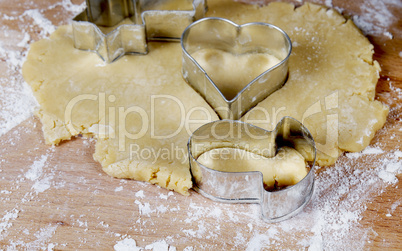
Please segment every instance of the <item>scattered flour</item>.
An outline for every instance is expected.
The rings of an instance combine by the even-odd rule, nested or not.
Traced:
[[[118,186],[120,187],[116,187],[114,191],[117,192],[122,191],[123,190],[123,186]]]
[[[380,154],[385,152],[382,149],[369,146],[362,151],[363,152],[346,153],[346,156],[351,159],[355,159],[361,157],[362,155],[369,154]]]
[[[42,14],[58,6],[62,7],[68,13],[67,20],[69,20],[85,8],[85,1],[79,5],[72,4],[70,0],[64,0],[46,9],[37,9],[31,8],[22,13],[15,12],[15,15],[8,15],[0,13],[0,19],[7,20],[15,24],[14,25],[4,26],[0,32],[1,41],[0,46],[0,67],[6,70],[0,78],[0,136],[4,135],[13,128],[31,116],[38,105],[32,93],[31,89],[25,82],[22,77],[21,70],[22,65],[25,60],[29,48],[29,44],[33,41],[29,34],[37,34],[35,40],[46,37],[55,30],[55,25]],[[18,27],[18,30],[11,29],[12,26]],[[23,26],[19,25],[23,22],[27,24]]]
[[[81,12],[85,9],[86,5],[85,1],[84,1],[79,5],[74,4],[70,1],[72,0],[62,0],[62,1],[55,4],[51,6],[49,6],[49,9],[52,9],[57,7],[60,6],[66,11],[74,14],[75,15]]]
[[[176,247],[172,246],[171,246],[164,240],[155,242],[151,244],[145,246],[145,248],[139,247],[137,247],[136,242],[134,239],[130,238],[126,238],[122,240],[117,242],[118,243],[114,245],[114,250],[117,251],[139,251],[143,250],[164,251],[176,251]]]
[[[129,229],[140,232],[151,233],[146,227],[158,224],[158,214],[169,211],[187,215],[187,219],[179,223],[185,236],[176,235],[168,236],[163,240],[148,245],[143,248],[137,246],[135,240],[110,230],[111,226],[101,221],[100,225],[104,230],[103,234],[121,238],[114,246],[114,250],[142,250],[147,249],[172,251],[177,249],[167,243],[181,241],[203,243],[207,239],[220,241],[224,225],[237,223],[241,217],[249,218],[249,223],[237,232],[233,242],[238,249],[257,250],[264,248],[279,249],[283,243],[292,243],[299,249],[320,250],[324,249],[351,250],[362,250],[372,229],[362,229],[359,223],[368,201],[375,195],[379,195],[387,185],[395,185],[399,182],[397,175],[402,172],[402,151],[386,152],[378,147],[368,147],[360,153],[347,153],[341,162],[337,162],[334,167],[318,169],[315,192],[309,205],[297,216],[284,222],[268,225],[263,233],[259,227],[265,223],[261,221],[258,205],[235,205],[218,204],[214,207],[205,206],[202,202],[190,202],[187,208],[169,201],[176,196],[171,192],[154,197],[145,196],[143,189],[135,193],[135,202],[140,216],[136,224]],[[39,38],[45,37],[56,28],[45,16],[43,10],[29,9],[21,15],[9,16],[0,13],[1,18],[18,24],[21,18],[31,24],[19,31],[6,28],[1,35],[6,38],[0,45],[0,58],[8,59],[0,63],[6,65],[7,75],[0,78],[0,97],[2,108],[0,112],[0,137],[30,116],[36,105],[30,89],[24,82],[20,73],[29,45],[33,39],[27,33],[34,34],[33,30],[39,30]],[[352,18],[355,22],[366,34],[392,36],[388,29],[392,23],[398,21],[389,9],[390,4],[401,8],[402,4],[400,0],[369,0],[362,4],[362,15]],[[21,247],[28,250],[46,249],[51,250],[61,245],[49,242],[59,226],[49,224],[36,231],[22,230],[21,234],[34,236],[36,240],[29,242],[10,239],[7,249],[16,250]],[[33,193],[44,192],[52,186],[53,174],[43,175],[49,155],[41,155],[23,176],[34,183],[32,187]],[[0,241],[7,237],[7,230],[13,226],[13,221],[17,219],[20,213],[19,207],[5,211],[0,221]],[[64,0],[51,6],[47,10],[60,7],[71,13],[71,18],[82,10],[84,5],[73,5],[70,0]],[[402,201],[401,198],[393,203],[386,216],[390,218]],[[391,91],[402,97],[402,91],[390,84]],[[168,207],[157,203],[158,199],[169,199]],[[76,220],[79,226],[88,228],[87,221]],[[364,163],[373,165],[371,170],[361,166],[362,158]],[[7,196],[13,192],[1,189],[0,195]],[[213,219],[212,223],[200,221],[206,217]],[[22,201],[28,201],[33,196],[30,192]],[[235,211],[237,207],[244,209],[249,210],[245,213]],[[325,0],[326,6],[332,6],[332,0]],[[122,186],[114,188],[116,192],[123,190]],[[195,249],[189,246],[184,249],[188,251]],[[250,233],[254,234],[252,238],[245,238]],[[175,224],[174,218],[168,223]],[[282,239],[284,235],[288,236],[287,240]],[[0,197],[2,202],[7,197]],[[90,243],[96,248],[97,243]],[[402,58],[402,50],[398,54]],[[81,239],[83,244],[87,239]]]
[[[385,182],[393,184],[391,183],[397,183],[398,181],[398,180],[395,175],[391,173],[384,170],[380,170],[382,171],[379,171],[378,176]]]
[[[26,58],[30,43],[35,40],[45,37],[55,30],[55,26],[50,21],[44,17],[43,13],[51,8],[39,10],[32,8],[35,4],[26,2],[26,11],[22,13],[15,11],[9,12],[9,15],[0,13],[0,19],[8,21],[10,25],[4,25],[0,33],[0,66],[2,69],[2,73],[0,77],[0,136],[4,135],[32,115],[38,104],[33,96],[31,89],[24,81],[22,77],[21,70],[22,65]],[[31,242],[24,241],[20,239],[15,241],[9,237],[7,247],[1,245],[0,249],[5,248],[8,250],[53,250],[56,244],[48,242],[56,231],[57,225],[48,225],[42,227],[32,235],[37,239]],[[34,193],[40,193],[50,188],[52,175],[43,176],[43,169],[47,161],[48,155],[43,155],[30,166],[28,171],[24,175],[25,178],[35,182],[32,187]],[[3,211],[4,215],[0,220],[0,240],[2,240],[8,235],[7,230],[14,225],[12,221],[16,219],[21,211],[16,204],[14,209],[7,211]],[[78,13],[76,5],[72,4],[70,0],[64,0],[60,5],[64,6],[67,12],[73,11],[76,13],[70,13],[71,17]],[[30,201],[33,197],[32,193],[28,193],[21,199],[21,203]],[[19,189],[18,182],[23,182],[24,178],[19,180],[14,180],[14,188]],[[7,195],[11,195],[12,191],[2,190],[0,194]],[[25,229],[21,232],[29,235],[29,230]],[[0,196],[1,201],[6,201],[7,197]],[[28,34],[36,34],[37,37],[33,38]],[[9,27],[16,27],[16,30]],[[82,6],[78,7],[82,10]]]
[[[139,190],[141,191],[136,192],[135,196],[140,198],[144,198],[145,196],[143,190]]]
[[[325,5],[328,7],[333,7],[332,2],[332,0],[325,0]]]
[[[58,225],[52,225],[50,224],[42,228],[33,234],[36,238],[36,240],[29,242],[25,242],[21,240],[16,241],[12,241],[8,247],[7,246],[7,250],[21,250],[21,247],[24,247],[24,250],[53,250],[53,248],[57,245],[53,243],[49,243],[49,241],[52,237],[57,229]]]
[[[32,187],[33,190],[37,193],[41,193],[45,191],[50,188],[52,184],[51,181],[53,179],[53,175],[49,175],[41,179],[36,181]]]
[[[266,248],[270,247],[270,244],[276,242],[273,239],[278,233],[275,228],[273,228],[267,231],[267,233],[263,234],[256,233],[251,239],[249,242],[248,242],[246,251],[258,251],[264,249],[262,248]]]
[[[166,243],[167,242],[163,240],[161,241],[155,242],[146,246],[145,247],[146,250],[163,251],[176,251],[176,248],[172,246],[170,246]]]
[[[48,155],[42,155],[39,160],[35,160],[33,164],[31,165],[29,170],[25,173],[25,177],[30,180],[33,181],[37,180],[42,174],[43,172],[43,168],[48,158]]]
[[[41,32],[41,34],[45,36],[49,35],[55,31],[55,27],[50,20],[46,19],[38,9],[29,9],[31,10],[26,10],[23,15],[25,15],[33,19],[34,23],[40,28]]]
[[[402,10],[402,1],[398,0],[370,0],[368,1],[362,1],[362,5],[360,7],[363,13],[359,16],[354,16],[353,19],[354,23],[367,35],[384,35],[391,39],[392,39],[392,34],[388,30],[390,26],[394,23],[399,21],[399,17],[397,13],[392,13],[390,9],[391,6],[397,10],[399,9],[400,14]]]
[[[14,209],[10,211],[5,213],[5,214],[2,218],[0,222],[0,240],[2,240],[4,236],[3,233],[5,231],[12,226],[12,223],[10,223],[10,220],[13,220],[17,218],[18,216],[19,210],[15,209]]]
[[[138,251],[142,250],[142,249],[136,246],[136,242],[134,239],[130,238],[126,238],[118,242],[114,246],[114,250],[117,251]]]
[[[54,234],[58,226],[59,225],[53,225],[49,224],[48,226],[44,227],[43,227],[34,234],[34,235],[37,239],[27,245],[27,249],[30,250],[42,248],[50,239]]]
[[[26,172],[24,176],[28,179],[35,182],[32,187],[32,188],[36,193],[40,193],[45,191],[50,188],[52,184],[51,181],[52,180],[54,176],[50,174],[43,176],[43,169],[45,166],[49,156],[49,154],[45,154],[41,156],[39,160],[35,160],[33,164],[31,165],[29,170]]]
[[[136,200],[135,201],[134,203],[138,205],[139,209],[139,213],[142,215],[145,215],[149,217],[151,216],[149,215],[157,210],[153,210],[150,208],[150,204],[147,202],[146,201],[143,205],[140,201]]]
[[[49,243],[47,249],[47,251],[53,251],[55,247],[55,244],[53,243]]]
[[[380,154],[385,152],[382,149],[369,146],[365,148],[362,152],[362,154]]]
[[[169,197],[174,195],[175,194],[171,191],[169,191],[167,195],[161,193],[159,196],[160,200],[161,199],[167,200]]]
[[[394,184],[398,182],[398,177],[397,179],[396,175],[402,173],[402,160],[398,160],[397,154],[396,156],[395,154],[393,159],[388,159],[384,160],[384,164],[383,166],[379,168],[378,176],[385,182],[389,183],[390,184]]]
[[[266,232],[261,233],[257,228],[253,233],[253,237],[247,242],[247,250],[259,250],[265,248],[279,248],[284,244],[283,236],[287,236],[286,243],[292,243],[294,238],[296,242],[295,233],[302,233],[311,232],[311,235],[306,235],[304,239],[297,243],[297,249],[322,250],[359,250],[364,249],[368,236],[373,230],[359,227],[359,223],[366,208],[365,204],[374,195],[382,194],[384,187],[398,183],[396,175],[402,173],[402,157],[401,151],[385,152],[377,147],[368,147],[360,153],[354,153],[351,158],[348,153],[345,159],[336,163],[334,167],[321,169],[317,176],[314,195],[309,205],[297,216],[286,221],[270,225]],[[394,203],[386,216],[390,218],[392,213],[399,206],[402,200],[398,200]],[[248,225],[251,231],[253,225],[259,225],[260,223],[253,222]],[[197,210],[195,205],[190,207],[196,211],[204,211],[201,207]],[[366,168],[369,162],[373,168]],[[190,218],[190,222],[199,218]],[[194,211],[191,215],[198,215]],[[351,170],[351,166],[356,167]]]
[[[397,207],[401,204],[402,200],[402,199],[399,199],[399,200],[395,202],[391,205],[391,209],[389,213],[387,214],[391,216],[392,216],[391,214],[395,211]]]

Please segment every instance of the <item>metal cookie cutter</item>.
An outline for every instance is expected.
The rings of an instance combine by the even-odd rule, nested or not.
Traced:
[[[229,120],[222,120],[209,123],[202,126],[191,135],[188,144],[190,167],[193,177],[194,189],[204,196],[216,201],[230,203],[260,203],[263,219],[268,222],[277,222],[290,218],[303,209],[312,196],[314,184],[314,167],[316,156],[316,150],[313,138],[309,131],[298,121],[290,117],[284,117],[271,132],[244,122]],[[225,147],[242,149],[251,152],[265,150],[272,151],[273,155],[281,146],[290,146],[303,155],[308,165],[309,170],[306,176],[296,184],[279,190],[269,191],[264,189],[262,173],[257,171],[249,172],[224,172],[211,169],[197,161],[200,155],[210,150]]]
[[[268,96],[283,86],[288,76],[288,61],[292,47],[290,39],[284,31],[273,25],[265,23],[250,23],[242,25],[238,25],[226,19],[220,18],[204,18],[193,23],[185,29],[182,36],[181,43],[183,54],[183,63],[182,70],[184,78],[195,90],[199,92],[216,111],[221,119],[239,119],[242,115]],[[280,62],[271,68],[267,70],[247,84],[233,99],[229,100],[224,96],[217,86],[211,79],[205,71],[191,55],[199,49],[213,48],[229,52],[236,55],[250,53],[268,53],[278,58]]]
[[[179,40],[184,29],[195,20],[204,17],[206,10],[206,0],[141,0],[86,0],[87,8],[81,13],[73,19],[73,24],[74,46],[79,49],[92,51],[97,53],[105,62],[112,62],[124,54],[138,53],[143,54],[147,54],[147,41],[152,40]]]

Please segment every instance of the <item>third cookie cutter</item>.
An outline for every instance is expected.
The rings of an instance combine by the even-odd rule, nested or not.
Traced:
[[[206,124],[197,129],[190,137],[188,143],[189,162],[194,184],[194,189],[204,196],[215,201],[230,203],[260,203],[263,219],[268,222],[276,222],[288,219],[301,211],[311,198],[314,188],[314,168],[316,157],[316,150],[315,143],[311,134],[300,122],[290,117],[284,117],[271,132],[241,121],[221,120]],[[237,148],[252,152],[256,150],[267,150],[274,151],[283,146],[290,146],[303,155],[308,164],[309,171],[305,177],[294,185],[275,191],[268,191],[264,189],[262,173],[257,171],[249,172],[224,172],[211,169],[197,161],[200,155],[210,150],[224,147]]]
[[[147,41],[154,40],[179,40],[184,29],[194,21],[204,17],[206,12],[206,0],[107,0],[86,0],[87,7],[84,11],[74,18],[72,23],[75,48],[91,51],[96,53],[106,62],[110,63],[122,56],[122,55],[135,53],[140,54],[145,54],[148,52],[147,45]],[[109,28],[117,25],[117,28]],[[122,22],[126,18],[126,23]]]
[[[198,91],[215,110],[222,119],[238,119],[246,112],[268,96],[281,88],[287,79],[288,73],[288,62],[292,48],[291,40],[283,30],[276,26],[266,23],[257,22],[240,25],[223,18],[211,17],[209,18],[204,18],[193,23],[184,30],[181,40],[181,44],[183,53],[183,60],[182,71],[184,79],[197,91]],[[190,54],[205,48],[213,48],[237,54],[252,53],[268,53],[277,57],[281,61],[267,70],[247,84],[233,99],[229,100],[224,96],[217,86],[204,70]]]

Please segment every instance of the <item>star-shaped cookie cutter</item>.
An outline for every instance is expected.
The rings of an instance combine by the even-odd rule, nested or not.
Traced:
[[[193,177],[194,189],[204,196],[218,202],[235,203],[260,203],[263,219],[268,222],[276,222],[288,219],[300,212],[309,201],[313,193],[314,185],[314,168],[316,156],[316,147],[312,136],[306,127],[296,120],[290,117],[284,117],[271,132],[244,122],[230,120],[220,120],[206,124],[197,129],[189,138],[188,145],[190,168]],[[224,172],[211,169],[197,161],[200,155],[211,150],[225,147],[241,149],[251,152],[267,153],[267,152],[275,154],[277,150],[284,146],[293,147],[306,159],[308,171],[306,176],[296,184],[279,190],[270,191],[264,190],[263,175],[260,171],[246,172]]]
[[[222,119],[238,119],[245,113],[268,96],[281,88],[286,81],[288,74],[288,62],[292,48],[290,39],[286,33],[280,28],[270,24],[257,22],[240,25],[223,18],[212,17],[199,20],[188,26],[183,33],[181,40],[183,55],[182,73],[184,78],[215,110]],[[279,63],[265,71],[250,82],[233,98],[228,100],[207,73],[191,55],[199,50],[211,48],[226,51],[235,55],[251,53],[267,53],[274,56],[279,59]]]
[[[148,54],[147,42],[154,40],[179,40],[184,29],[194,21],[204,17],[206,10],[206,0],[126,0],[86,0],[87,7],[84,11],[74,18],[72,23],[75,48],[91,51],[97,53],[104,61],[109,63],[126,54]]]

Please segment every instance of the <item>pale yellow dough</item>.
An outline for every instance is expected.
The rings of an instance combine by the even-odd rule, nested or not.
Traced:
[[[145,56],[136,55],[126,56],[111,64],[106,64],[94,53],[77,50],[73,47],[71,26],[61,26],[47,39],[40,40],[32,45],[23,69],[24,78],[29,83],[40,106],[37,115],[42,121],[45,139],[48,144],[56,144],[79,134],[98,137],[94,158],[101,164],[104,171],[113,177],[128,178],[150,182],[186,195],[192,184],[186,152],[186,143],[191,132],[201,125],[219,118],[209,106],[181,77],[181,49],[179,43],[149,43],[149,54]],[[342,151],[359,151],[367,146],[377,130],[383,126],[389,109],[374,99],[375,88],[379,75],[379,64],[372,60],[373,47],[352,23],[334,11],[316,5],[306,4],[296,10],[292,4],[274,3],[262,8],[220,0],[210,0],[208,15],[226,17],[239,24],[255,21],[267,22],[279,26],[287,32],[293,42],[293,50],[289,63],[289,80],[283,88],[272,95],[247,114],[243,119],[266,129],[273,129],[282,116],[288,115],[304,122],[316,140],[320,151],[317,160],[320,165],[333,164]]]
[[[239,24],[257,21],[271,23],[283,29],[289,36],[293,45],[292,53],[289,62],[289,78],[284,87],[260,103],[241,119],[269,130],[273,129],[283,116],[290,116],[304,123],[314,137],[318,150],[317,163],[321,165],[332,165],[343,151],[361,151],[369,144],[376,131],[384,125],[388,112],[388,108],[380,102],[375,100],[375,89],[379,76],[380,67],[378,63],[373,60],[373,46],[356,27],[351,20],[347,20],[334,10],[321,6],[307,3],[297,9],[292,4],[276,2],[264,7],[242,4],[233,4],[229,1],[209,1],[209,16],[217,16],[227,18]]]
[[[70,26],[61,26],[47,39],[42,40],[32,45],[27,61],[24,65],[23,72],[25,79],[30,84],[41,107],[37,114],[42,121],[46,142],[50,144],[57,144],[62,140],[66,140],[80,133],[86,136],[94,136],[98,138],[94,158],[101,163],[103,170],[110,175],[119,178],[129,178],[149,182],[185,194],[193,186],[189,170],[186,145],[190,133],[203,124],[218,119],[216,115],[206,102],[183,80],[181,73],[181,50],[177,43],[149,43],[150,53],[145,56],[126,56],[111,64],[105,64],[96,54],[74,49]],[[66,116],[71,109],[71,116]]]
[[[202,49],[195,52],[191,55],[208,74],[208,75],[228,100],[232,100],[245,86],[258,76],[267,70],[280,62],[280,60],[274,56],[267,53],[248,53],[237,55],[222,50],[214,49]]]
[[[237,148],[217,148],[206,152],[199,156],[197,160],[199,162],[205,166],[215,170],[227,172],[241,172],[260,171],[263,175],[263,180],[264,184],[267,189],[274,189],[275,187],[284,187],[296,184],[306,176],[308,171],[306,167],[306,163],[302,155],[294,149],[289,147],[282,147],[274,157],[270,158]]]

